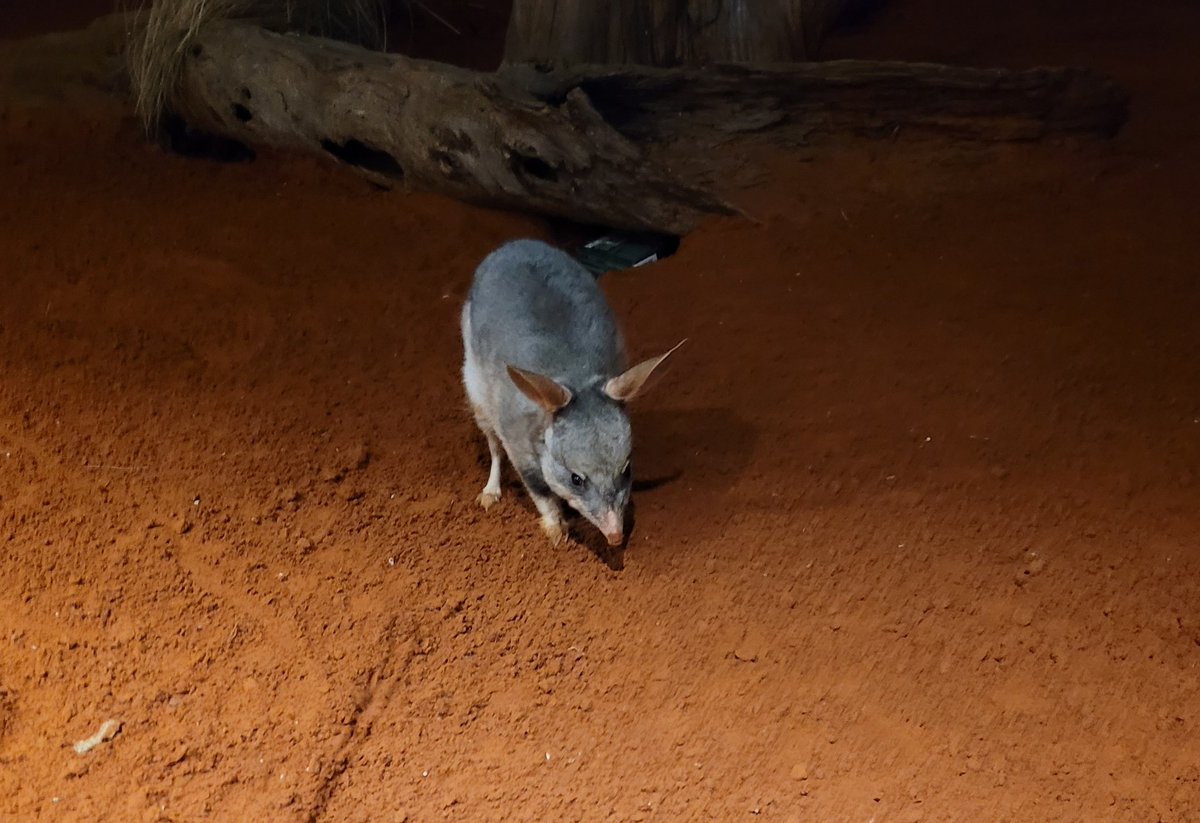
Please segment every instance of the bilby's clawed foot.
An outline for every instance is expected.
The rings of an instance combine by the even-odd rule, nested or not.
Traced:
[[[541,523],[542,528],[552,545],[557,546],[561,543],[566,533],[565,527],[560,516],[543,516]]]
[[[490,464],[488,481],[482,491],[477,498],[477,502],[485,511],[500,500],[501,493],[500,477],[501,473],[501,457],[502,453],[500,441],[490,429],[483,428],[486,436],[490,457]],[[477,419],[481,417],[476,410]]]

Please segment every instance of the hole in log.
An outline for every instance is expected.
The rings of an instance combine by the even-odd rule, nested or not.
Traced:
[[[183,118],[176,114],[168,114],[163,121],[162,141],[169,150],[185,156],[214,160],[220,162],[248,162],[255,159],[255,154],[252,149],[238,141],[225,137],[209,134],[192,128]]]
[[[448,179],[455,180],[459,180],[463,179],[463,175],[460,162],[455,154],[444,150],[435,148],[430,150],[428,154],[430,160],[437,164],[440,170]]]
[[[389,153],[373,147],[353,138],[341,144],[327,138],[321,140],[321,147],[331,155],[342,162],[389,177],[398,178],[405,176],[403,168]]]
[[[464,178],[464,159],[470,160],[478,155],[473,139],[465,132],[447,129],[434,129],[431,134],[438,143],[429,149],[427,155],[431,161],[435,163],[447,178],[453,180],[460,180]]]
[[[551,182],[556,181],[558,176],[556,170],[544,160],[536,156],[514,153],[510,161],[513,170],[524,175]]]
[[[239,103],[234,103],[232,108],[234,116],[241,122],[244,123],[249,122],[253,117],[253,115],[247,107]]]

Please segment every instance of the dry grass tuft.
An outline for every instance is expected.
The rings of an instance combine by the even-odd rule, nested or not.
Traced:
[[[373,48],[384,48],[386,0],[157,0],[126,18],[134,22],[127,34],[127,59],[137,116],[148,134],[157,135],[177,93],[181,67],[191,45],[206,24],[216,20],[247,20],[272,30],[300,32],[345,40]]]

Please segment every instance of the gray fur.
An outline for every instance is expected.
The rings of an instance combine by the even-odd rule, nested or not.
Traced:
[[[488,439],[495,465],[479,501],[487,508],[499,498],[499,443],[517,470],[541,514],[543,527],[555,543],[562,535],[560,499],[568,503],[605,532],[611,542],[624,533],[624,518],[631,487],[631,472],[627,468],[633,439],[624,407],[605,393],[606,382],[626,370],[623,340],[611,310],[593,275],[569,255],[540,241],[520,240],[508,243],[490,254],[479,266],[462,313],[464,353],[463,379],[477,422]],[[557,412],[547,412],[519,389],[506,370],[509,365],[548,377],[569,390],[572,399]],[[582,486],[573,485],[572,473],[584,479]],[[620,518],[619,532],[613,517]]]

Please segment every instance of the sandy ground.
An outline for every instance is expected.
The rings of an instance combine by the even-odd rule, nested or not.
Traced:
[[[832,42],[828,53],[1022,65],[1081,61],[1111,71],[1135,93],[1134,118],[1118,140],[983,148],[899,140],[762,158],[761,184],[733,194],[763,222],[712,221],[659,266],[604,278],[637,356],[692,339],[636,413],[638,523],[627,551],[604,562],[591,535],[553,550],[511,476],[502,503],[485,515],[473,502],[486,477],[485,451],[461,396],[456,316],[475,263],[504,239],[549,234],[539,222],[417,194],[383,193],[320,160],[270,156],[232,167],[163,155],[116,109],[0,102],[0,818],[5,820],[290,821],[1200,821],[1200,331],[1197,7],[1185,1],[1104,3],[1081,25],[1078,3],[895,1],[870,27]],[[121,732],[82,757],[71,746],[114,718]]]

